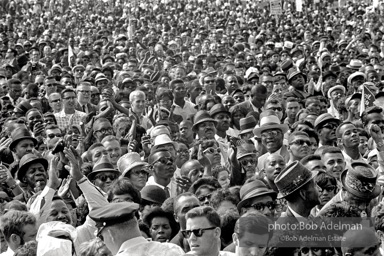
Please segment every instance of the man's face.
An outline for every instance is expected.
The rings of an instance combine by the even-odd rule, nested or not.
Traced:
[[[162,179],[168,179],[172,178],[176,169],[176,165],[174,159],[171,154],[170,152],[160,152],[159,155],[159,159],[154,163],[153,164],[154,172],[154,176],[155,176]]]
[[[75,109],[76,98],[76,94],[73,92],[65,92],[63,96],[63,105],[65,109]]]
[[[306,108],[310,113],[314,113],[315,115],[319,115],[320,111],[320,101],[316,100],[312,100],[307,106]]]
[[[102,121],[95,124],[93,128],[94,134],[94,135],[99,143],[100,142],[104,139],[103,138],[109,135],[113,135],[113,128],[110,122],[106,121]]]
[[[252,93],[252,104],[258,108],[262,108],[264,106],[266,99],[268,95],[267,93],[265,94],[256,93]]]
[[[312,178],[312,180],[308,182],[308,185],[306,191],[306,197],[307,195],[306,201],[308,201],[308,203],[311,203],[311,206],[314,207],[320,203],[319,198],[319,192],[317,188],[317,186],[314,180]]]
[[[136,113],[142,113],[144,112],[145,104],[145,96],[136,96],[138,97],[134,97],[133,101],[131,103],[132,110]]]
[[[265,110],[273,110],[279,118],[279,120],[281,120],[283,116],[283,109],[280,103],[274,104],[276,103],[269,103],[265,106]]]
[[[29,165],[28,169],[25,175],[25,180],[27,184],[33,188],[39,188],[43,189],[45,186],[47,182],[47,175],[46,171],[44,167],[41,163],[34,163]]]
[[[326,153],[322,158],[322,160],[326,168],[328,174],[329,174],[334,177],[338,180],[340,180],[340,176],[343,171],[345,170],[346,165],[343,154],[341,153]]]
[[[52,109],[53,109],[54,113],[60,112],[62,108],[62,100],[60,94],[56,93],[54,93],[49,96],[49,104]]]
[[[359,136],[358,129],[352,124],[345,124],[347,125],[343,125],[339,130],[339,134],[341,135],[341,139],[339,139],[339,142],[341,142],[344,148],[357,148],[359,144]]]
[[[220,233],[220,228],[215,228],[215,229],[203,231],[202,237],[197,237],[193,232],[187,240],[191,249],[191,253],[197,255],[213,255],[219,252],[218,244],[219,246],[220,237],[221,231]],[[187,219],[186,224],[186,230],[190,230],[203,229],[208,228],[213,226],[211,225],[206,217],[196,217]]]
[[[177,204],[175,215],[177,215],[175,217],[176,221],[180,224],[181,230],[185,230],[186,228],[186,221],[185,216],[188,211],[192,209],[200,206],[199,203],[198,199],[194,196],[183,196],[178,199],[178,201],[174,203]]]
[[[209,76],[206,76],[203,81],[204,88],[207,93],[216,92],[216,83],[214,78]]]
[[[177,99],[184,98],[186,95],[186,88],[184,83],[178,83],[177,85],[176,83],[174,90],[173,89],[174,98]]]
[[[36,241],[37,229],[36,225],[28,224],[22,227],[22,233],[24,234],[22,238],[22,239],[24,242],[25,243],[31,241]]]
[[[114,172],[104,171],[106,172],[101,172],[95,175],[94,182],[95,185],[105,192],[107,192],[110,188],[112,184],[118,177],[118,175]]]
[[[194,135],[193,134],[192,128],[190,123],[186,122],[181,122],[180,125],[180,134],[182,138],[190,138]]]
[[[78,102],[82,104],[88,104],[91,98],[91,86],[87,85],[81,85],[79,86],[78,86],[76,90],[77,90],[77,94]]]
[[[264,255],[265,250],[268,248],[261,245],[267,245],[268,243],[269,238],[269,234],[256,234],[247,231],[243,233],[241,237],[239,237],[239,235],[235,233],[233,234],[234,240],[236,247],[235,252],[236,250],[236,256],[260,256]]]
[[[307,161],[307,165],[306,163],[305,166],[308,170],[313,171],[327,171],[325,166],[321,160],[312,160],[308,162]]]
[[[65,77],[61,79],[61,85],[68,86],[73,86],[73,82],[71,78]]]
[[[56,82],[54,79],[48,79],[44,81],[45,85],[45,89],[46,93],[48,96],[53,93],[56,92],[57,89]]]
[[[22,92],[22,88],[21,84],[11,84],[10,87],[10,92],[9,92],[11,97],[15,100],[16,100],[20,97]]]
[[[107,150],[103,147],[99,146],[101,147],[97,147],[91,150],[91,160],[94,165],[103,155],[107,155],[108,154]]]
[[[237,89],[239,89],[239,85],[237,80],[236,77],[232,76],[228,76],[226,79],[226,88],[228,92],[228,94],[230,94]]]
[[[251,156],[246,156],[240,159],[239,160],[239,161],[244,169],[246,174],[246,178],[251,178],[255,175],[257,164],[257,160],[255,157]]]
[[[273,217],[275,212],[275,202],[270,195],[262,195],[252,198],[251,200],[248,207],[243,207],[241,210],[241,214],[250,213],[254,212],[255,213],[259,213],[264,215],[268,217]]]
[[[62,133],[60,129],[58,128],[54,128],[56,129],[47,129],[46,132],[46,138],[47,142],[45,143],[49,146],[50,144],[51,146],[55,145],[58,140],[62,137]]]
[[[216,127],[217,130],[226,131],[229,129],[231,119],[228,113],[226,113],[222,112],[215,115],[214,118],[217,122]]]
[[[72,223],[72,219],[70,210],[69,210],[67,205],[65,204],[63,200],[54,200],[52,203],[48,213],[47,221],[58,221],[71,225]]]
[[[215,134],[216,134],[216,130],[214,122],[207,121],[200,124],[199,123],[197,133],[200,139],[205,137],[208,139],[213,139]]]
[[[110,140],[112,141],[107,141],[103,144],[107,151],[109,155],[109,158],[112,164],[115,165],[116,165],[122,153],[121,150],[120,144],[119,142],[115,140]]]
[[[305,81],[304,77],[300,74],[295,76],[290,80],[292,86],[297,89],[302,89],[304,87]]]
[[[368,148],[368,138],[364,136],[359,136],[359,151],[361,155],[363,155],[367,152]]]
[[[281,130],[279,129],[272,129],[270,130],[266,130],[261,133],[262,144],[266,146],[268,152],[272,153],[276,151],[282,147],[283,143],[283,134]]]
[[[43,118],[39,111],[30,111],[26,117],[27,119],[27,124],[32,131],[33,131],[33,129],[34,125],[40,122],[41,123],[43,123]]]
[[[194,86],[189,93],[190,95],[191,100],[194,101],[199,94],[200,94],[202,90],[202,86],[199,84],[198,84]]]
[[[320,130],[319,134],[320,139],[322,142],[327,141],[335,141],[336,139],[336,129],[338,126],[338,124],[334,122],[326,122],[328,123],[324,124]]]
[[[274,182],[275,179],[285,167],[286,166],[284,158],[281,155],[277,154],[271,154],[267,159],[265,163],[264,170],[267,178],[270,182]]]
[[[310,146],[311,144],[310,140],[308,136],[300,135],[296,135],[292,140],[292,141],[289,146],[289,150],[293,157],[297,159],[301,159],[309,154],[310,150]]]

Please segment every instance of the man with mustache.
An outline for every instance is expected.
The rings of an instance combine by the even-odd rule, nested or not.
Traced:
[[[208,111],[201,110],[196,113],[196,114],[194,118],[194,125],[192,126],[192,130],[196,133],[199,139],[205,138],[208,139],[215,139],[216,129],[215,125],[217,124],[217,121],[213,119],[210,115]]]
[[[310,153],[310,149],[309,147],[311,143],[308,134],[302,131],[296,131],[292,133],[291,133],[288,140],[289,143],[288,150],[290,154],[290,158],[289,163],[290,163],[297,160],[299,161]]]
[[[273,110],[267,110],[262,113],[260,121],[260,127],[254,129],[253,131],[256,136],[261,139],[262,143],[266,148],[268,152],[264,154],[259,157],[257,166],[259,170],[263,169],[266,159],[270,154],[275,153],[280,154],[284,158],[285,162],[288,162],[290,157],[289,152],[287,146],[283,145],[284,135],[288,130],[288,125],[284,124],[281,124],[279,119]]]

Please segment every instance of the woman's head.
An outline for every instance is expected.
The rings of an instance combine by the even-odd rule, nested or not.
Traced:
[[[179,230],[178,224],[176,222],[172,214],[173,213],[166,212],[159,207],[151,208],[151,211],[143,218],[144,222],[148,225],[150,229],[150,233],[153,241],[164,242],[170,241],[177,233]]]

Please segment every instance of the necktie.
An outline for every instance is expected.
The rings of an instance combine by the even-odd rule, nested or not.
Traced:
[[[86,109],[85,105],[82,105],[83,112],[86,113]]]
[[[167,187],[164,188],[164,189],[166,196],[166,198],[169,198],[170,196],[169,188]]]

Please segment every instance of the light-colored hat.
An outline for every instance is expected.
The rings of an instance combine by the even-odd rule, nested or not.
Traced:
[[[337,86],[334,86],[329,89],[327,94],[328,98],[331,98],[331,93],[336,90],[342,90],[343,92],[344,95],[346,91],[346,90],[344,86],[340,85],[335,85]]]
[[[127,173],[137,166],[146,166],[148,165],[146,162],[142,161],[140,156],[139,154],[135,152],[131,152],[126,154],[121,157],[120,158],[117,163],[118,170],[122,173],[122,177],[125,177]]]
[[[349,76],[347,80],[349,84],[351,83],[353,79],[359,76],[364,77],[362,78],[366,79],[366,75],[362,72],[355,72],[353,73]]]
[[[279,129],[281,130],[283,134],[287,132],[289,128],[288,129],[288,125],[284,124],[281,124],[279,119],[277,116],[273,115],[269,115],[261,118],[260,123],[260,127],[254,129],[253,132],[257,137],[261,137],[261,133],[266,130],[275,129]]]
[[[171,144],[174,146],[175,150],[178,150],[179,148],[179,147],[178,143],[172,141],[170,137],[166,134],[161,134],[157,136],[154,141],[154,148],[156,148],[162,145]]]

